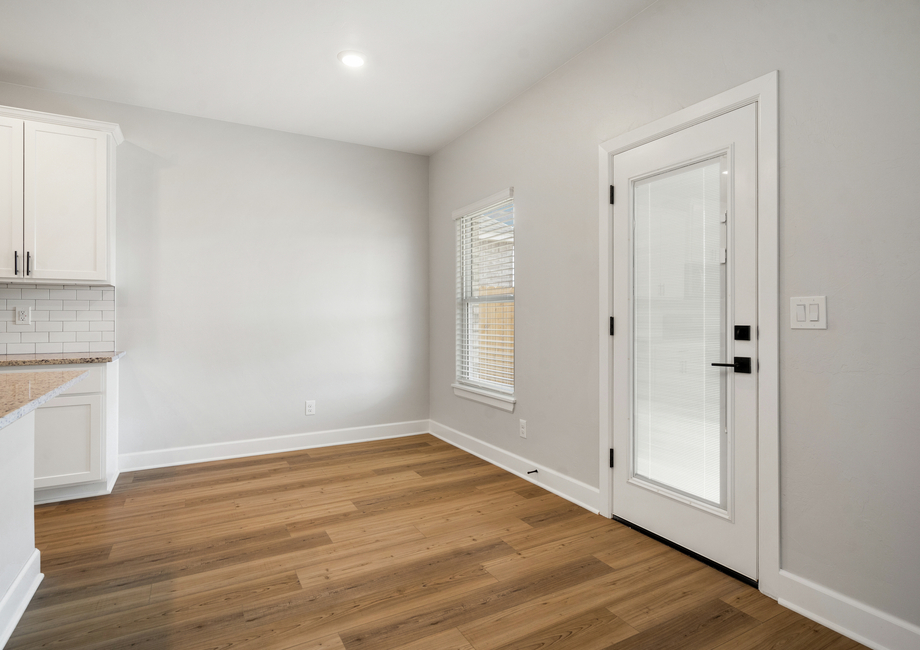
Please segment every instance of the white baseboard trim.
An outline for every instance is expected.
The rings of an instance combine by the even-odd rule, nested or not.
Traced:
[[[276,453],[343,444],[416,435],[428,432],[428,420],[412,421],[280,436],[165,449],[123,454],[119,454],[119,471],[124,472],[259,455]]]
[[[431,434],[488,462],[500,467],[590,511],[595,513],[599,513],[599,489],[517,455],[431,420],[429,430]],[[527,472],[537,468],[538,473],[528,475]]]
[[[83,484],[39,488],[35,488],[34,499],[35,505],[99,496],[110,494],[120,473],[116,472],[106,480]]]
[[[920,626],[915,625],[785,570],[780,570],[779,596],[778,603],[875,650],[915,650],[920,647]]]
[[[35,548],[28,560],[6,593],[0,600],[0,649],[5,646],[36,591],[44,576],[40,571],[40,552]]]

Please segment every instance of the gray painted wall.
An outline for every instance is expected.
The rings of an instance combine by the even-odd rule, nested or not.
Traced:
[[[120,123],[126,140],[117,150],[117,347],[129,353],[121,362],[120,451],[126,453],[427,418],[427,205],[427,157],[413,155],[0,84],[0,104]],[[306,418],[303,403],[309,398],[317,401],[317,415]]]
[[[920,471],[920,401],[916,387],[920,356],[914,325],[920,321],[920,182],[920,121],[916,120],[920,97],[920,4],[912,0],[875,2],[848,0],[661,0],[430,158],[431,419],[593,485],[598,485],[598,267],[597,144],[776,69],[780,70],[780,123],[782,563],[790,571],[916,624],[920,623]],[[510,414],[454,396],[454,226],[450,211],[511,185],[516,189],[516,413]],[[827,295],[829,330],[793,331],[788,328],[788,297]],[[527,419],[528,439],[518,438],[517,419]]]

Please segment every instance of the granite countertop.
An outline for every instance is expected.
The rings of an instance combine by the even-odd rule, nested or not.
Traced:
[[[52,399],[89,375],[89,370],[54,371],[11,373],[0,374],[0,429],[19,419],[44,403]]]
[[[93,352],[34,354],[12,354],[0,355],[0,367],[19,366],[55,365],[83,364],[106,363],[114,361],[125,355],[124,350],[114,352]]]

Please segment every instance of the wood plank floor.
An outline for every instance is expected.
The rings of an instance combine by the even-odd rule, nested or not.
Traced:
[[[45,578],[9,643],[8,649],[357,650],[423,650],[598,649],[845,650],[864,647],[794,613],[743,584],[615,522],[591,513],[429,435],[420,436],[122,474],[112,495],[36,507],[36,536]]]

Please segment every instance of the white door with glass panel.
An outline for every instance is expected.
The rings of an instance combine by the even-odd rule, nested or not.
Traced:
[[[614,156],[613,279],[616,333],[613,339],[613,433],[615,454],[612,502],[614,516],[652,532],[750,578],[757,580],[757,375],[756,105],[748,105]]]

